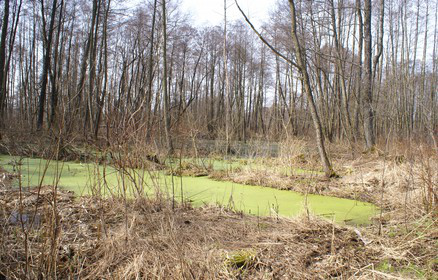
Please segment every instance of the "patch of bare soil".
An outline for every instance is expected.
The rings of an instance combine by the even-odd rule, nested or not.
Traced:
[[[396,238],[387,238],[386,228],[383,235],[377,236],[375,227],[360,230],[332,224],[313,217],[303,217],[293,220],[255,217],[234,213],[219,207],[192,208],[188,205],[177,205],[173,209],[171,201],[159,198],[126,200],[120,198],[106,199],[86,197],[75,199],[72,193],[56,190],[51,185],[21,191],[4,187],[0,189],[0,278],[15,279],[31,278],[54,279],[78,278],[83,279],[267,279],[325,279],[335,277],[343,279],[387,279],[395,277],[415,278],[417,274],[400,270],[388,271],[380,269],[382,262],[396,268],[411,265],[420,270],[428,277],[437,277],[438,267],[434,260],[438,235],[436,224],[407,225],[408,233],[395,232]]]

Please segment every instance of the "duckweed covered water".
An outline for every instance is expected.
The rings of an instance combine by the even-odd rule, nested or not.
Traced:
[[[129,193],[137,192],[141,187],[146,195],[151,195],[158,190],[170,196],[174,195],[176,200],[190,200],[194,206],[200,206],[204,204],[218,204],[251,214],[265,216],[274,216],[278,215],[290,217],[305,212],[307,208],[311,213],[333,219],[338,222],[345,222],[353,224],[369,224],[370,218],[378,211],[374,205],[358,201],[318,195],[310,195],[306,196],[296,192],[273,189],[264,187],[243,185],[230,182],[215,181],[205,177],[175,177],[167,176],[160,172],[150,172],[139,170],[132,170],[128,172],[120,172],[109,166],[105,168],[99,165],[70,162],[58,162],[54,161],[49,164],[46,160],[25,158],[21,160],[21,165],[19,165],[20,158],[7,156],[0,156],[0,166],[10,172],[16,172],[21,171],[22,186],[36,186],[40,183],[45,167],[48,166],[42,182],[43,186],[56,184],[64,189],[73,191],[79,195],[91,194],[93,190],[100,189],[102,193],[121,195],[125,190]]]

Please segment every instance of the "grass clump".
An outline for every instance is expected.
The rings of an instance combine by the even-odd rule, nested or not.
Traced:
[[[254,265],[255,264],[257,259],[255,250],[250,249],[243,249],[235,252],[230,255],[227,255],[225,262],[226,266],[229,267],[233,268],[242,269],[248,268]]]
[[[411,263],[401,267],[394,265],[393,266],[389,260],[383,260],[376,268],[377,270],[386,273],[390,273],[393,275],[399,275],[405,278],[405,277],[411,279],[434,279],[432,274],[424,269],[418,266]],[[431,272],[433,268],[430,268]]]

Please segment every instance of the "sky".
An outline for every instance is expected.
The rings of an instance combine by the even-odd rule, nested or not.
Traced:
[[[223,25],[224,15],[224,0],[181,0],[182,10],[186,13],[190,13],[193,23],[198,26],[209,25]],[[270,9],[274,6],[275,0],[238,0],[239,5],[253,23],[259,28],[263,21],[268,19]],[[232,21],[238,19],[244,20],[236,6],[234,0],[227,0],[227,20]]]
[[[180,11],[186,15],[190,15],[189,18],[192,24],[198,27],[217,25],[223,25],[224,17],[224,0],[175,0],[172,2],[180,3]],[[269,18],[269,13],[278,0],[237,0],[240,6],[254,25],[258,28]],[[231,22],[238,19],[245,20],[235,4],[235,0],[227,0],[227,21]],[[122,6],[128,9],[148,0],[119,0]]]

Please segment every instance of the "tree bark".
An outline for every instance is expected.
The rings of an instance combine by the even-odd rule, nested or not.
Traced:
[[[9,11],[9,0],[5,0],[4,7],[4,12],[3,16],[2,29],[0,45],[0,119],[1,119],[0,123],[0,127],[3,126],[4,114],[4,110],[6,99],[6,82],[5,75],[6,71],[5,67],[6,59],[6,40],[8,31]]]
[[[230,91],[229,86],[228,67],[227,62],[228,58],[227,53],[227,0],[224,0],[224,43],[223,48],[224,70],[224,76],[225,82],[224,87],[225,109],[225,123],[226,145],[226,152],[227,154],[231,153],[230,136],[231,109],[230,102]]]
[[[366,145],[366,149],[370,149],[374,147],[376,142],[375,138],[374,119],[374,111],[372,105],[373,94],[372,91],[372,45],[371,22],[371,0],[365,0],[364,3],[364,80],[363,87],[364,95],[363,99],[364,117],[364,129]]]
[[[61,34],[62,23],[63,19],[63,14],[64,2],[65,1],[61,0],[57,32],[55,41],[54,52],[54,66],[51,72],[50,77],[52,85],[51,96],[51,106],[50,121],[49,125],[51,126],[56,120],[56,114],[58,102],[58,71],[61,67],[61,63],[58,58],[59,56],[59,50],[58,50]]]
[[[298,36],[297,32],[296,13],[295,4],[293,0],[289,0],[289,4],[291,13],[291,32],[292,40],[294,45],[296,58],[296,62],[299,67],[304,88],[309,105],[314,127],[316,134],[317,145],[320,157],[326,177],[331,177],[335,175],[331,164],[328,157],[325,146],[324,139],[322,133],[322,128],[321,123],[315,103],[313,97],[310,81],[309,75],[307,69],[307,64],[305,50],[301,48],[301,45]]]
[[[168,80],[167,75],[167,33],[166,10],[166,0],[162,0],[162,21],[163,43],[163,71],[162,84],[164,103],[164,122],[165,134],[167,145],[167,149],[169,154],[173,154],[173,145],[171,136],[170,131],[170,114],[169,110],[170,108],[169,103],[168,88],[167,84]]]
[[[48,35],[46,34],[45,27],[44,4],[44,0],[42,0],[41,5],[41,10],[43,22],[43,32],[45,43],[45,50],[41,82],[41,90],[39,98],[38,113],[37,126],[37,130],[40,130],[42,128],[44,117],[44,109],[46,100],[48,77],[51,60],[51,55],[53,32],[56,12],[57,6],[57,0],[53,0],[51,13],[51,17],[49,26]]]

